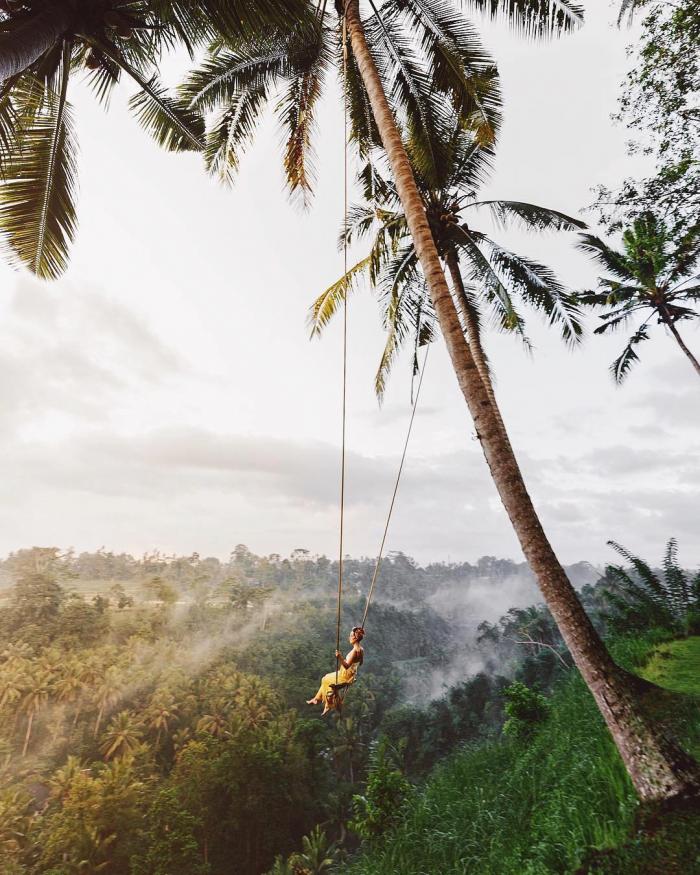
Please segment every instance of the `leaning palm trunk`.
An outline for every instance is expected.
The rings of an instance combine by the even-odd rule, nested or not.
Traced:
[[[688,348],[679,333],[675,325],[672,321],[668,321],[667,324],[676,341],[681,349],[690,361],[696,372],[700,375],[700,364],[698,361]]]
[[[700,774],[696,763],[673,744],[641,711],[638,692],[640,681],[622,670],[613,661],[577,597],[543,530],[527,490],[504,428],[500,422],[465,338],[442,268],[423,205],[401,137],[387,100],[379,74],[367,44],[359,12],[359,0],[345,0],[345,17],[352,48],[390,164],[400,198],[440,326],[459,384],[468,406],[495,484],[544,597],[567,645],[607,724],[640,797],[650,801],[696,792],[700,787]]]
[[[23,24],[13,29],[11,34],[0,36],[0,83],[26,70],[43,54],[59,41],[69,24],[68,4],[64,3],[49,4],[45,9],[28,18]]]

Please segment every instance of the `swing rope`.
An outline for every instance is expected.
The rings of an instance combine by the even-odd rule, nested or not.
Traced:
[[[430,347],[427,343],[423,364],[421,369],[405,439],[401,458],[396,477],[379,551],[367,597],[361,625],[364,630],[376,582],[381,568],[387,535],[391,521],[406,457],[422,385]]]
[[[343,317],[342,370],[342,419],[340,501],[338,585],[336,628],[336,651],[340,651],[341,616],[343,583],[345,483],[346,471],[346,418],[347,384],[347,287],[348,251],[347,234],[344,234],[343,250],[344,268]],[[347,31],[345,14],[342,20],[343,93],[344,125],[343,176],[344,229],[347,229],[348,211],[348,146],[347,77]],[[336,686],[338,682],[340,661],[336,657]]]
[[[348,306],[347,302],[348,280],[348,248],[347,233],[343,234],[344,283],[343,296],[342,386],[342,419],[341,452],[338,584],[336,620],[336,651],[340,651],[340,641],[344,562],[344,528],[346,460],[347,368]],[[396,476],[376,563],[373,572],[360,627],[365,628],[367,617],[382,563],[387,536],[394,509],[419,400],[428,358],[429,343],[424,358],[414,399],[400,462]],[[348,212],[348,109],[347,105],[348,67],[347,23],[343,14],[342,23],[343,98],[344,116],[343,192],[344,228],[347,232]],[[336,659],[336,686],[338,686],[340,661]]]

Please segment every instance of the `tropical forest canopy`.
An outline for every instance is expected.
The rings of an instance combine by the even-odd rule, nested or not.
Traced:
[[[330,841],[345,837],[344,854],[388,825],[362,816],[348,833],[357,788],[376,764],[379,743],[401,753],[402,781],[419,782],[441,758],[467,743],[494,739],[531,713],[530,688],[546,695],[572,665],[549,611],[530,603],[534,583],[523,565],[486,556],[476,563],[419,565],[403,554],[391,554],[379,575],[377,599],[368,620],[365,665],[339,719],[323,719],[303,704],[332,663],[337,562],[299,550],[289,557],[254,555],[241,544],[226,562],[206,557],[61,552],[54,548],[19,550],[2,561],[3,584],[0,611],[0,720],[2,763],[0,839],[15,873],[66,873],[86,870],[122,873],[257,873],[298,849],[319,823]],[[583,562],[568,570],[600,629],[644,628],[645,620],[634,612],[635,598],[612,568],[603,576]],[[347,559],[348,591],[342,620],[345,631],[356,623],[373,569],[373,561]],[[515,679],[523,686],[526,706],[509,706],[506,692]],[[521,606],[497,608],[504,590]],[[670,621],[666,614],[647,619],[646,626]]]

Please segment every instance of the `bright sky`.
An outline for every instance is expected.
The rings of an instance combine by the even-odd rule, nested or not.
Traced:
[[[289,204],[283,191],[278,130],[271,120],[262,130],[233,191],[206,177],[196,157],[161,153],[128,115],[125,86],[106,115],[86,89],[72,93],[80,138],[80,228],[69,271],[60,282],[47,286],[0,265],[0,469],[5,499],[0,507],[0,553],[37,544],[138,553],[154,549],[225,557],[241,541],[257,552],[336,552],[340,414],[340,325],[333,326],[321,341],[309,342],[305,323],[308,304],[342,270],[336,242],[342,207],[342,118],[336,89],[330,91],[319,117],[318,197],[307,214]],[[679,539],[683,563],[698,564],[697,503],[700,409],[693,370],[661,328],[625,387],[614,387],[607,366],[624,345],[624,336],[589,337],[583,348],[571,353],[534,315],[528,328],[537,350],[529,358],[512,338],[489,334],[485,341],[496,370],[499,399],[536,505],[561,560],[604,562],[613,555],[604,542],[611,537],[655,562],[672,534]],[[576,214],[593,199],[590,188],[597,183],[613,184],[636,169],[625,153],[625,132],[609,121],[627,65],[624,48],[634,34],[613,28],[615,8],[599,1],[586,3],[588,22],[581,32],[544,46],[481,23],[484,38],[499,62],[505,97],[505,119],[495,175],[485,195],[530,201]],[[523,558],[493,487],[443,346],[435,345],[388,545],[426,560],[473,560],[484,554]],[[408,360],[398,366],[382,410],[373,398],[372,379],[383,342],[376,305],[368,291],[353,298],[350,315],[347,552],[375,554],[410,409]],[[499,233],[503,244],[550,263],[573,288],[592,283],[596,273],[567,235],[538,237]],[[687,329],[687,341],[698,350],[700,337]]]

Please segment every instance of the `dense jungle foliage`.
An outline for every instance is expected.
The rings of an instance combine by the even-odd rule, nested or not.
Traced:
[[[48,548],[19,551],[2,562],[3,588],[0,592],[0,844],[5,874],[101,872],[161,875],[316,871],[349,866],[362,841],[370,847],[386,832],[440,759],[466,745],[482,758],[508,758],[550,711],[549,692],[573,684],[584,709],[594,710],[579,682],[571,679],[570,660],[548,611],[538,606],[510,608],[500,619],[484,620],[483,592],[496,602],[500,589],[525,605],[534,593],[525,567],[487,556],[477,563],[418,565],[403,554],[391,555],[383,569],[367,627],[366,662],[340,717],[323,718],[304,703],[333,663],[336,562],[298,550],[290,558],[255,556],[239,545],[226,563],[200,557],[126,556],[104,552],[76,555]],[[584,562],[569,569],[591,614],[603,629],[643,628],[640,600],[664,601],[664,578],[632,556],[632,569],[610,567],[602,577]],[[371,560],[347,560],[348,592],[342,624],[348,629],[357,621],[372,570]],[[697,583],[684,576],[689,601],[684,631],[694,631]],[[679,582],[673,552],[670,579]],[[625,784],[622,766],[616,766],[617,784]]]

